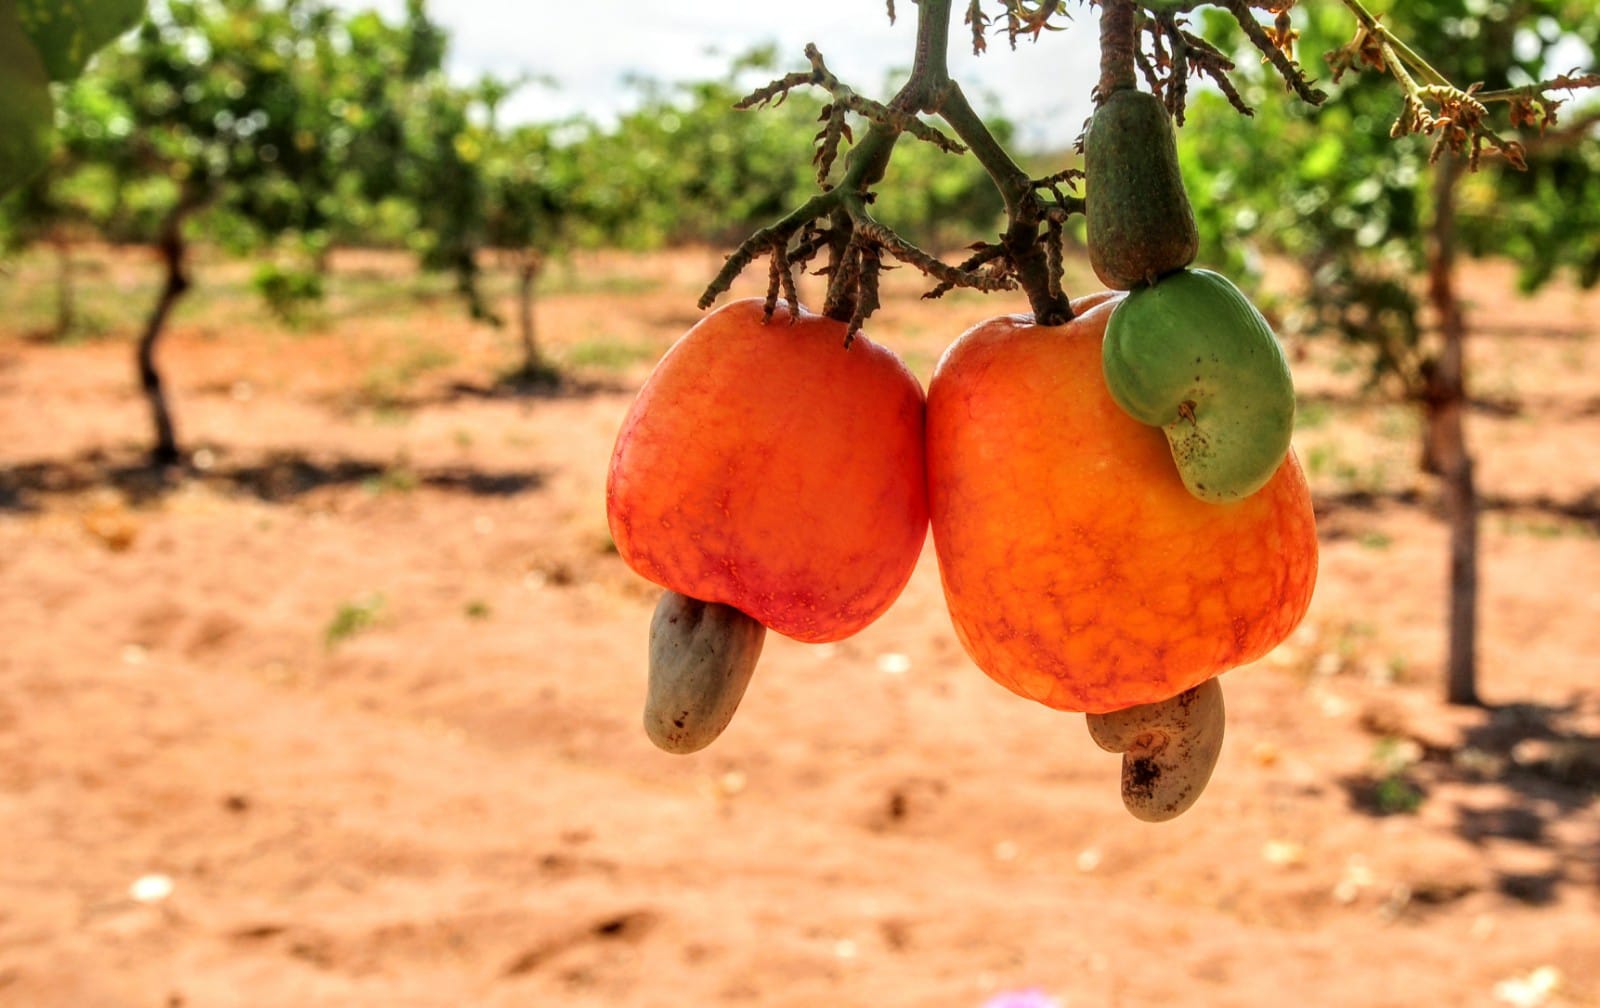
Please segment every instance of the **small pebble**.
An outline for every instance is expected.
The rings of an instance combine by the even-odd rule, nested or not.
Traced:
[[[144,904],[155,904],[164,901],[173,893],[175,886],[172,877],[162,874],[147,874],[135,880],[129,887],[129,897],[136,902]]]

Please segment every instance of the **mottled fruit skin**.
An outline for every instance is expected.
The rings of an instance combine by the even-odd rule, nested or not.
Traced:
[[[1111,314],[1103,346],[1102,363],[1107,387],[1118,404],[1137,421],[1164,429],[1183,482],[1196,497],[1209,501],[1237,500],[1255,492],[1273,476],[1289,451],[1295,416],[1295,395],[1287,361],[1265,318],[1228,279],[1208,270],[1184,270],[1128,294]]]
[[[984,672],[1014,692],[1057,709],[1101,713],[1168,699],[1226,670],[1264,655],[1296,627],[1309,605],[1317,568],[1317,545],[1309,492],[1292,454],[1258,493],[1229,505],[1199,502],[1185,489],[1161,431],[1133,420],[1110,398],[1101,375],[1100,356],[1105,326],[1119,299],[1102,297],[1076,302],[1077,317],[1064,326],[1040,327],[1028,315],[994,318],[966,332],[945,353],[929,386],[927,439],[932,527],[946,598],[959,639]]]
[[[925,399],[920,385],[895,354],[859,334],[846,350],[844,323],[781,306],[764,325],[760,299],[733,302],[703,318],[668,351],[646,383],[622,424],[608,473],[607,502],[611,533],[622,558],[643,577],[691,598],[733,606],[777,632],[805,642],[837,641],[858,631],[887,610],[908,580],[928,532],[924,436]]]
[[[1172,121],[1162,101],[1152,94],[1131,89],[1113,92],[1093,114],[1085,136],[1087,243],[1092,269],[1107,287],[1126,291],[1155,281],[1163,275],[1190,265],[1198,250],[1198,228],[1182,181]]]
[[[747,688],[760,656],[767,630],[763,625],[733,607],[701,601],[667,590],[659,601],[650,626],[648,687],[643,722],[648,738],[662,750],[680,755],[699,751],[716,739],[728,726]]]

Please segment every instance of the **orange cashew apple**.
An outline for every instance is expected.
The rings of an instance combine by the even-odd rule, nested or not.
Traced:
[[[1100,361],[1106,324],[1121,294],[1102,293],[1074,302],[1075,318],[1063,326],[1037,326],[1028,315],[994,318],[964,333],[942,356],[929,387],[927,433],[931,525],[946,599],[959,639],[976,664],[1006,688],[1056,709],[1102,715],[1144,705],[1193,704],[1192,691],[1221,672],[1262,656],[1294,630],[1309,606],[1317,567],[1317,543],[1308,487],[1292,452],[1262,489],[1241,500],[1218,504],[1197,500],[1184,486],[1162,431],[1128,417],[1106,390]],[[1096,734],[1104,746],[1121,737],[1132,761],[1151,755],[1135,748],[1154,736],[1120,729]],[[1219,692],[1188,721],[1221,727]],[[1124,766],[1124,798],[1129,800],[1130,772],[1154,773],[1154,768]]]

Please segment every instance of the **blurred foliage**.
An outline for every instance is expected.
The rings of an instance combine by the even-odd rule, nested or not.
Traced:
[[[951,155],[929,144],[905,140],[897,145],[889,171],[874,206],[874,215],[900,233],[915,236],[922,247],[939,254],[966,245],[976,237],[991,239],[1005,229],[1003,197],[972,154]],[[1016,131],[1014,125],[994,109],[980,110],[992,135],[1002,146],[1010,146]],[[1042,174],[1052,174],[1060,165]]]
[[[0,197],[5,195],[44,169],[50,158],[53,103],[49,83],[69,81],[78,76],[96,51],[140,20],[145,0],[3,0],[0,4]]]
[[[324,0],[164,0],[134,34],[105,50],[86,75],[57,91],[58,134],[49,170],[0,203],[0,241],[11,246],[95,232],[113,240],[152,242],[175,207],[192,203],[190,232],[235,253],[267,258],[260,287],[280,309],[320,288],[293,275],[320,271],[333,246],[409,247],[426,268],[452,271],[472,311],[491,317],[476,290],[481,253],[492,248],[545,256],[584,246],[647,248],[695,242],[726,246],[805,200],[818,187],[810,155],[824,99],[801,90],[777,106],[743,113],[732,108],[751,88],[788,69],[769,48],[738,56],[721,79],[686,83],[632,80],[630,110],[606,126],[583,119],[502,124],[504,103],[520,89],[545,83],[489,78],[458,84],[443,72],[449,38],[416,0],[398,18],[334,8]],[[1239,275],[1264,251],[1302,262],[1314,282],[1311,300],[1284,318],[1290,329],[1332,328],[1376,346],[1394,368],[1421,337],[1415,280],[1425,269],[1422,239],[1429,217],[1425,138],[1387,139],[1400,99],[1391,82],[1372,73],[1348,75],[1321,111],[1299,105],[1267,70],[1238,75],[1256,116],[1240,118],[1212,91],[1196,95],[1180,146],[1211,263]],[[1573,99],[1552,134],[1527,138],[1531,170],[1520,174],[1497,162],[1462,182],[1460,240],[1470,253],[1513,259],[1528,290],[1566,269],[1586,285],[1600,279],[1600,152],[1593,133],[1597,106]],[[1385,18],[1455,80],[1508,87],[1568,68],[1552,61],[1590,59],[1600,42],[1600,11],[1576,0],[1443,0],[1430,5],[1395,5]],[[927,246],[942,250],[999,227],[1001,200],[975,160],[909,140],[899,145],[873,207],[879,219]],[[1351,18],[1335,5],[1302,5],[1296,9],[1303,61],[1346,41]],[[1205,32],[1242,53],[1249,49],[1227,17],[1214,17]],[[985,118],[1002,143],[1014,132],[1001,116]]]
[[[13,0],[18,21],[31,38],[51,81],[68,81],[80,75],[95,52],[139,21],[145,9],[144,0]]]
[[[1398,377],[1413,386],[1427,358],[1419,299],[1427,270],[1426,239],[1432,220],[1430,137],[1389,138],[1389,127],[1400,112],[1401,94],[1391,79],[1372,72],[1347,74],[1339,84],[1323,80],[1331,98],[1318,110],[1293,101],[1269,70],[1236,76],[1255,116],[1243,118],[1212,91],[1196,95],[1179,141],[1182,161],[1203,238],[1202,261],[1239,275],[1258,272],[1260,254],[1285,255],[1303,268],[1309,281],[1306,300],[1294,306],[1267,290],[1258,296],[1290,332],[1332,331],[1373,351],[1374,378]],[[1497,159],[1458,181],[1457,242],[1473,256],[1506,258],[1517,264],[1522,289],[1531,291],[1565,269],[1586,286],[1600,278],[1600,150],[1596,126],[1600,106],[1592,96],[1579,96],[1562,105],[1562,121],[1542,136],[1530,129],[1523,137],[1530,167],[1524,173]],[[1567,0],[1442,0],[1429,4],[1389,4],[1383,19],[1453,81],[1492,89],[1523,85],[1568,70],[1600,51],[1600,8]],[[1349,38],[1351,19],[1336,5],[1301,5],[1295,10],[1300,58],[1308,67]],[[1232,40],[1242,68],[1259,63],[1225,17],[1206,20],[1207,37]],[[1494,107],[1504,124],[1505,106]]]
[[[779,72],[772,49],[737,56],[723,79],[685,83],[632,79],[630,110],[605,127],[583,119],[502,125],[502,106],[520,88],[545,84],[485,78],[462,86],[443,72],[448,39],[419,0],[409,0],[402,18],[387,20],[373,11],[348,13],[321,0],[166,0],[135,33],[106,51],[87,75],[61,91],[56,117],[61,137],[49,171],[0,204],[0,242],[13,246],[94,232],[115,241],[151,242],[181,204],[192,235],[237,254],[267,257],[257,285],[280,311],[321,288],[296,275],[322,269],[330,247],[355,245],[407,247],[425,268],[451,271],[474,314],[493,318],[477,291],[480,253],[493,248],[543,256],[583,247],[653,248],[682,243],[729,244],[802,202],[817,189],[811,143],[823,101],[800,93],[777,107],[741,113],[732,107],[744,94]],[[907,141],[897,152],[876,209],[883,220],[937,248],[998,226],[1001,201],[975,160]],[[997,115],[990,122],[1002,140],[1013,130]]]
[[[335,10],[312,0],[269,5],[253,0],[168,0],[155,6],[136,32],[106,50],[85,75],[62,91],[56,119],[60,140],[50,171],[6,203],[4,235],[15,244],[64,227],[92,227],[111,240],[153,242],[170,221],[193,219],[192,229],[230,252],[250,254],[277,243],[302,256],[310,270],[335,236],[354,233],[348,212],[360,203],[342,197],[360,189],[363,147],[359,125],[360,84],[345,69],[352,47]],[[275,308],[290,291],[313,292],[315,284],[268,285]]]
[[[0,5],[0,193],[7,192],[28,179],[48,160],[50,143],[51,100],[48,75],[43,62],[19,22],[11,5]]]

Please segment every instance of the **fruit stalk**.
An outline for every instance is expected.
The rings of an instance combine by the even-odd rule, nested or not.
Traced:
[[[1098,101],[1102,103],[1116,91],[1132,89],[1137,86],[1134,51],[1136,40],[1136,7],[1133,0],[1103,0],[1100,22],[1100,78],[1096,89]]]

